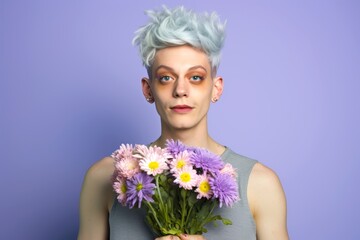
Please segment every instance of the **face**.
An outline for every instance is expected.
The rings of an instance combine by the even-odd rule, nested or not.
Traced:
[[[222,92],[222,78],[218,77],[212,78],[210,63],[205,53],[190,46],[185,45],[183,46],[169,47],[157,51],[152,67],[152,74],[151,79],[144,78],[142,81],[143,92],[146,97],[152,97],[155,103],[157,111],[161,117],[162,128],[173,129],[190,129],[196,127],[206,127],[207,121],[207,114],[211,100],[214,98],[218,99]]]

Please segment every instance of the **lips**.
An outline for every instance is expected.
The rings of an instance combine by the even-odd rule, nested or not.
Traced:
[[[186,113],[190,112],[193,108],[187,105],[178,105],[171,107],[172,110],[177,113]]]

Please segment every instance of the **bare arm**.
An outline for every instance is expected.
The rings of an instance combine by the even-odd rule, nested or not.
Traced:
[[[87,172],[84,180],[80,197],[80,226],[78,236],[78,240],[90,240],[94,239],[99,240],[104,239],[108,239],[108,210],[109,202],[112,198],[111,176],[113,172],[113,160],[110,158],[104,158],[92,166]]]
[[[253,213],[257,228],[257,238],[260,240],[287,240],[289,239],[287,231],[286,216],[286,201],[284,192],[278,176],[270,169],[261,164],[257,163],[254,167],[249,179],[248,196],[250,204],[250,207]]]

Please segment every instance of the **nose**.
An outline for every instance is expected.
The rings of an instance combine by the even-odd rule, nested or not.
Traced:
[[[174,87],[173,96],[176,98],[183,97],[187,97],[188,95],[189,88],[188,83],[185,78],[178,78],[175,83]]]

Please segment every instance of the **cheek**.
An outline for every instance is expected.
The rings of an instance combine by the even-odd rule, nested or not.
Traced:
[[[214,86],[213,81],[209,76],[205,81],[201,82],[198,86],[199,89],[202,89],[203,92],[212,92]]]
[[[163,91],[159,92],[160,91],[158,91],[154,92],[154,94],[155,102],[160,105],[164,105],[164,104],[169,101],[167,101],[168,97],[166,95]]]
[[[212,95],[213,89],[212,85],[208,83],[208,84],[199,85],[196,89],[196,94],[198,94],[203,99],[210,99]]]
[[[172,90],[171,87],[172,86],[159,84],[154,83],[151,87],[154,98],[155,97],[159,99],[162,99],[168,97],[169,93],[170,95]]]

